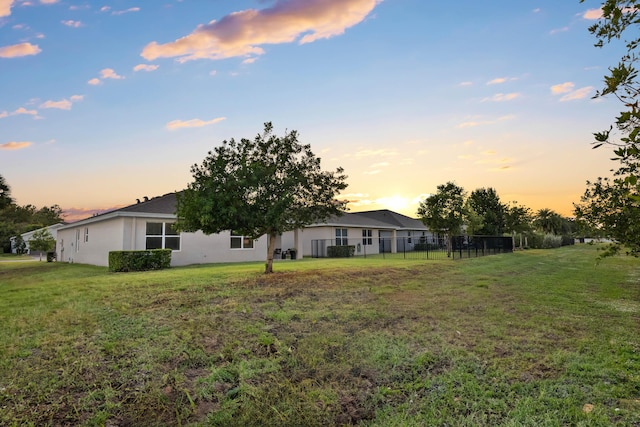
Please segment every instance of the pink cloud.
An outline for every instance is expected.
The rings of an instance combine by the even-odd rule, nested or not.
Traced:
[[[586,11],[583,15],[583,18],[589,20],[596,20],[602,18],[603,14],[602,9],[598,8],[599,9],[590,9]]]
[[[33,144],[30,142],[23,141],[21,142],[11,141],[11,142],[0,144],[0,149],[5,150],[19,150],[25,148]]]
[[[26,42],[18,44],[2,47],[0,49],[0,58],[10,58],[27,56],[31,55],[35,55],[41,52],[41,49],[37,45],[33,45],[30,43]]]
[[[219,20],[198,26],[192,33],[173,42],[162,44],[151,42],[143,49],[141,56],[148,60],[153,60],[163,57],[177,57],[180,62],[198,59],[221,59],[240,56],[259,55],[264,53],[262,45],[298,42],[302,44],[343,34],[345,30],[363,21],[375,7],[380,0],[280,0],[272,7],[260,10],[250,9],[232,13]]]
[[[558,94],[565,93],[572,91],[575,86],[575,84],[571,82],[566,82],[564,83],[555,85],[551,87],[551,91],[554,95]]]
[[[217,123],[222,121],[226,119],[225,117],[219,117],[208,121],[204,121],[200,119],[193,119],[185,121],[179,120],[174,120],[166,124],[166,128],[170,130],[174,130],[182,128],[186,128],[201,127]]]
[[[10,16],[12,4],[14,3],[14,0],[0,0],[0,17]]]
[[[141,64],[137,64],[133,69],[135,72],[142,71],[146,71],[148,72],[157,70],[160,67],[157,65]]]
[[[560,98],[561,102],[583,99],[589,97],[594,89],[595,88],[591,86],[587,86],[576,90],[569,93]]]

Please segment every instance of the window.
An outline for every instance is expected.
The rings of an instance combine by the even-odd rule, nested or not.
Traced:
[[[348,233],[347,235],[348,230],[346,229],[336,229],[336,234],[335,232],[336,238],[336,246],[344,246],[348,245]]]
[[[180,235],[174,228],[174,223],[164,223],[146,222],[146,249],[170,249],[175,251],[180,250]]]
[[[238,234],[231,230],[230,247],[232,249],[254,249],[254,241],[248,237]]]
[[[85,227],[84,232],[84,242],[87,243],[89,239],[89,231],[88,227]]]
[[[79,252],[80,234],[80,230],[78,229],[76,229],[75,244],[76,253],[77,252]]]
[[[372,230],[368,229],[369,230],[362,230],[362,244],[365,245],[372,245]]]

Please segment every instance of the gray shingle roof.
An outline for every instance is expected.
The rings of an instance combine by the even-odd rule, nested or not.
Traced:
[[[354,227],[396,230],[408,229],[413,230],[427,230],[427,227],[419,220],[386,209],[361,212],[347,212],[340,216],[335,216],[330,218],[323,222],[310,225],[310,227],[327,226]],[[98,221],[104,218],[120,215],[124,215],[131,216],[136,214],[175,215],[176,211],[176,193],[170,193],[157,197],[98,215],[94,217],[78,221],[79,222],[94,221]]]
[[[176,211],[176,193],[169,193],[162,196],[152,198],[147,201],[143,201],[117,210],[118,211],[126,212],[149,213],[170,214],[175,215]]]
[[[349,212],[337,217],[332,217],[322,223],[313,224],[313,226],[320,226],[324,225],[337,226],[365,227],[387,229],[398,229],[427,230],[427,227],[419,220],[385,209],[386,210],[379,210],[360,212]]]

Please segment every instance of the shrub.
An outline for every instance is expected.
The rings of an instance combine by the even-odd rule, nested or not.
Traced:
[[[562,238],[562,242],[561,245],[563,246],[574,245],[575,243],[575,238],[571,236],[564,235],[560,238]]]
[[[109,252],[109,272],[125,272],[138,271],[157,270],[170,267],[171,259],[171,249],[155,249],[153,250],[121,251],[113,251]]]
[[[559,248],[562,244],[562,237],[560,236],[555,235],[551,234],[545,234],[543,238],[542,247],[544,249],[555,248]]]
[[[352,245],[347,246],[327,246],[327,256],[331,258],[346,257],[353,257],[355,253],[355,247],[356,246]]]

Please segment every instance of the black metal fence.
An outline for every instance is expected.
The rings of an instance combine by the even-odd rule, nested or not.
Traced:
[[[456,236],[451,238],[450,245],[447,245],[447,239],[443,237],[429,240],[421,238],[399,237],[395,239],[395,246],[392,238],[384,237],[373,239],[325,239],[311,240],[311,257],[316,258],[329,258],[352,257],[396,259],[453,259],[472,258],[489,255],[513,252],[513,241],[512,237],[494,236]]]

